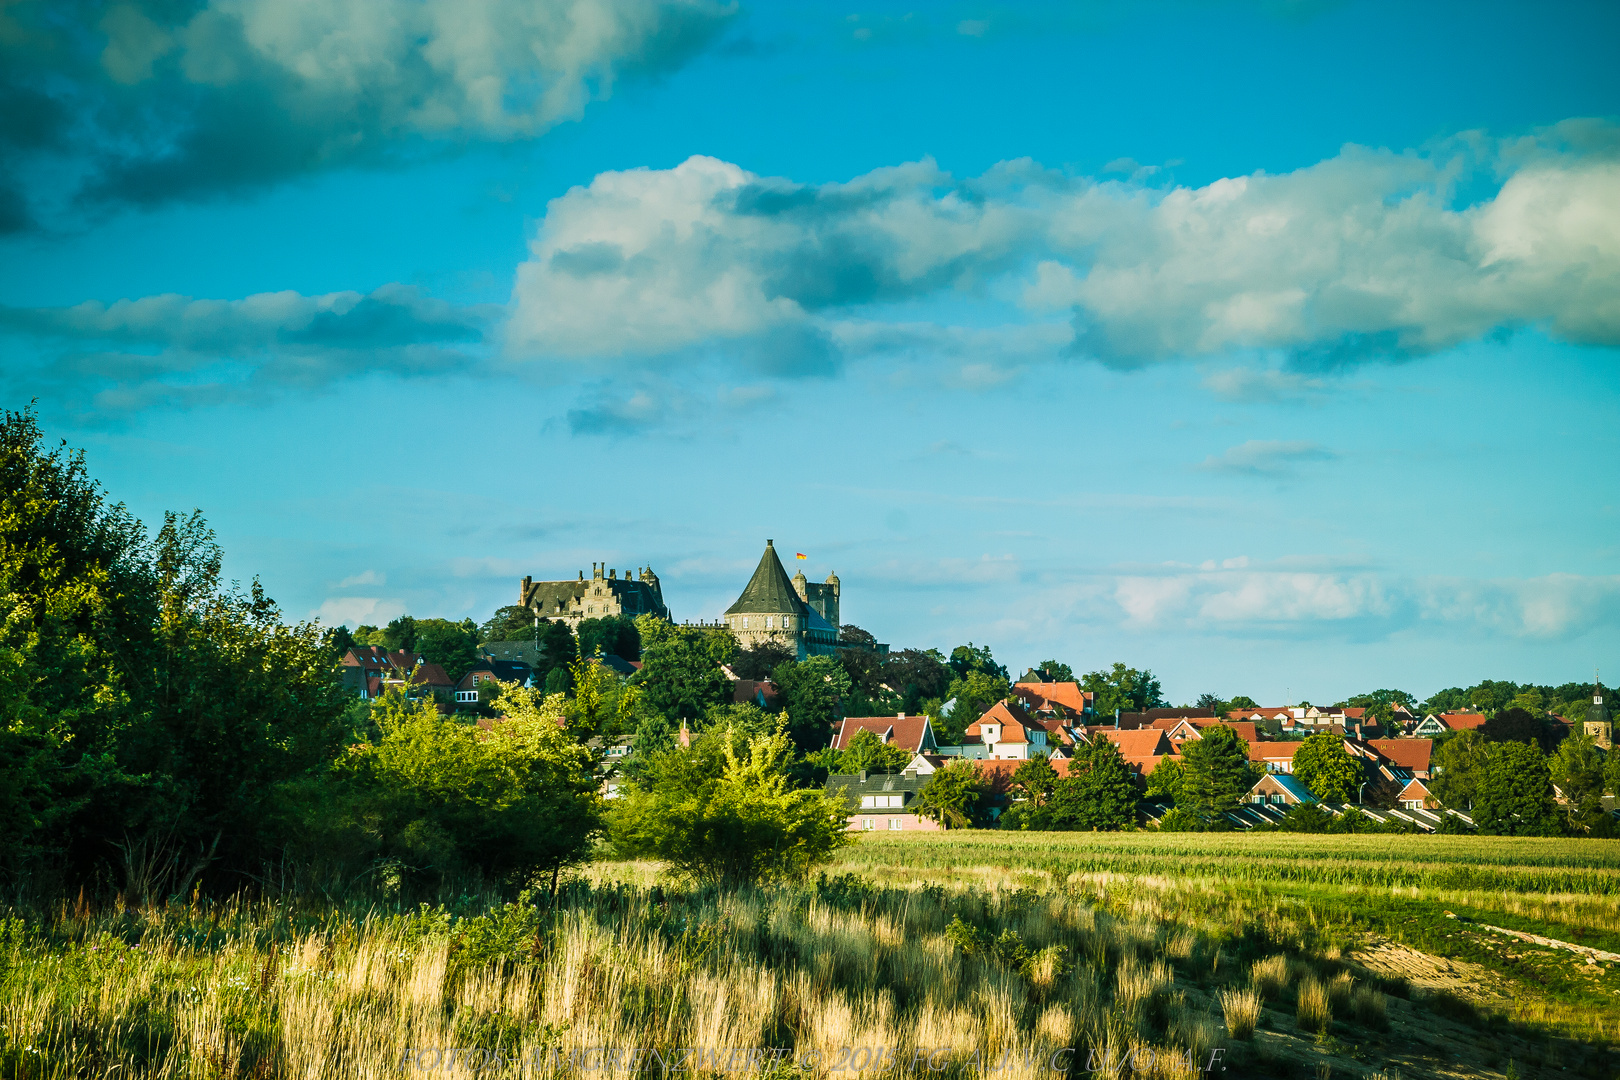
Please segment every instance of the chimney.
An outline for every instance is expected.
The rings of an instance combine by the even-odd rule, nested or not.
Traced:
[[[867,770],[861,770],[859,773],[859,781],[862,783],[866,783],[868,776]]]
[[[897,718],[902,720],[906,718],[906,713],[902,710],[896,714]]]

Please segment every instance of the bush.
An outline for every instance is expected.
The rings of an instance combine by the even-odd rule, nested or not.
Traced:
[[[1357,1022],[1369,1028],[1380,1029],[1387,1027],[1387,1002],[1385,996],[1377,991],[1369,988],[1357,988],[1350,999],[1350,1012]]]
[[[1262,1000],[1259,991],[1252,989],[1226,989],[1220,993],[1219,998],[1228,1032],[1233,1038],[1246,1041],[1252,1039],[1262,1013]]]
[[[1304,979],[1299,985],[1296,1008],[1296,1024],[1300,1030],[1318,1034],[1328,1031],[1332,1023],[1332,1012],[1329,991],[1319,980],[1312,976]]]
[[[1277,954],[1254,963],[1251,969],[1251,983],[1256,991],[1263,996],[1274,999],[1280,997],[1288,985],[1290,972],[1288,958],[1282,954]]]

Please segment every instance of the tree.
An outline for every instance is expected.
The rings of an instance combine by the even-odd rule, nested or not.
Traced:
[[[1486,741],[1498,743],[1511,741],[1528,742],[1544,750],[1548,749],[1549,736],[1544,722],[1540,717],[1523,708],[1509,707],[1499,711],[1479,728]]]
[[[1197,708],[1207,710],[1215,716],[1224,718],[1228,710],[1229,703],[1212,693],[1206,693],[1200,695],[1194,704]]]
[[[840,703],[850,688],[849,677],[837,660],[831,657],[817,656],[795,664],[779,666],[772,678],[781,689],[783,706],[788,718],[788,734],[802,754],[825,748],[831,740],[834,724],[841,714]]]
[[[567,710],[569,723],[568,730],[581,742],[594,736],[615,737],[622,733],[636,730],[643,694],[642,688],[627,681],[606,665],[598,662],[595,656],[581,657],[568,667],[575,692]]]
[[[479,642],[532,641],[535,636],[535,613],[527,607],[519,605],[509,605],[497,609],[491,617],[478,628]]]
[[[1021,763],[1011,777],[1011,787],[1032,807],[1042,806],[1050,796],[1058,780],[1056,770],[1052,767],[1047,754],[1038,753]]]
[[[629,661],[639,660],[641,652],[641,638],[634,619],[625,615],[612,615],[603,617],[580,620],[575,632],[582,656],[611,655]]]
[[[1081,689],[1095,693],[1095,709],[1098,715],[1111,716],[1116,712],[1136,712],[1154,708],[1166,707],[1160,682],[1147,670],[1136,670],[1116,661],[1108,671],[1095,671],[1082,676]]]
[[[781,665],[796,662],[796,650],[774,639],[766,639],[746,649],[740,649],[730,666],[739,679],[758,681],[770,678],[773,671]]]
[[[1088,744],[1077,745],[1066,776],[1057,782],[1047,807],[1053,827],[1071,829],[1117,829],[1133,822],[1138,790],[1133,775],[1114,741],[1099,737]]]
[[[610,833],[616,849],[625,856],[662,859],[678,870],[706,882],[745,883],[800,877],[854,839],[846,827],[848,811],[841,801],[821,790],[792,788],[787,774],[793,746],[784,731],[752,735],[740,749],[729,730],[710,729],[689,752],[677,749],[657,754],[642,778],[631,783],[610,814]]]
[[[1478,730],[1471,729],[1449,734],[1436,741],[1433,753],[1433,780],[1428,787],[1447,809],[1470,810],[1473,806],[1486,763],[1485,740]]]
[[[850,680],[850,688],[843,710],[845,714],[859,716],[890,715],[903,710],[903,702],[886,683],[884,658],[876,652],[865,648],[846,648],[838,650],[836,657]]]
[[[1071,682],[1076,680],[1072,668],[1066,664],[1054,659],[1042,660],[1033,671],[1045,682]]]
[[[848,745],[838,754],[838,772],[845,774],[857,774],[863,771],[870,773],[898,773],[911,761],[912,755],[900,747],[885,743],[872,731],[863,729],[850,738]]]
[[[441,665],[452,681],[459,681],[478,661],[478,628],[469,618],[457,622],[436,618],[414,619],[414,651],[419,652],[427,662]]]
[[[389,622],[382,632],[382,646],[389,651],[398,651],[415,652],[417,647],[416,632],[416,620],[407,614],[400,616]]]
[[[1565,738],[1558,746],[1549,763],[1551,779],[1569,802],[1568,813],[1571,821],[1584,820],[1593,816],[1593,811],[1602,812],[1601,799],[1605,783],[1604,762],[1590,736],[1583,730],[1577,730]]]
[[[1534,744],[1520,741],[1487,743],[1485,764],[1476,792],[1472,815],[1481,832],[1498,835],[1542,836],[1561,835],[1562,829],[1554,801],[1551,778],[1546,759]]]
[[[1182,760],[1168,755],[1161,758],[1148,778],[1146,794],[1150,797],[1163,797],[1179,804],[1181,787],[1184,776],[1184,769]]]
[[[1004,681],[1009,677],[1006,667],[996,663],[989,647],[978,647],[970,642],[952,649],[948,663],[957,678],[964,678],[970,673],[979,672]]]
[[[1329,802],[1349,802],[1357,798],[1363,777],[1361,768],[1344,747],[1344,736],[1324,731],[1309,736],[1296,750],[1293,760],[1293,775],[1321,800]]]
[[[1232,728],[1222,725],[1212,725],[1203,729],[1201,738],[1184,743],[1182,748],[1183,776],[1176,808],[1188,810],[1207,824],[1218,824],[1225,813],[1235,808],[1246,796],[1255,781],[1255,773],[1248,760],[1247,744]]]
[[[921,710],[922,702],[931,699],[944,699],[953,676],[952,670],[938,650],[908,649],[890,653],[884,660],[882,671],[883,679],[901,699],[897,710],[915,714]]]
[[[987,710],[1010,695],[1011,689],[1005,677],[981,671],[970,671],[967,675],[953,680],[947,690],[949,697],[955,699],[949,717],[940,717],[937,736],[943,745],[959,745],[965,730]]]
[[[637,621],[642,643],[642,667],[632,679],[643,691],[648,705],[665,716],[676,729],[683,720],[696,727],[710,706],[729,703],[733,696],[733,685],[720,666],[725,661],[716,659],[716,649],[708,634],[696,628],[677,627],[653,616],[643,615]]]
[[[1251,698],[1245,695],[1238,695],[1227,702],[1228,710],[1254,710],[1259,708],[1258,704]]]
[[[980,819],[987,792],[987,786],[975,763],[969,760],[957,759],[934,773],[919,793],[915,804],[918,816],[934,821],[946,830],[971,827]]]
[[[876,651],[878,644],[876,637],[858,626],[851,624],[843,624],[838,631],[838,638],[839,642],[861,649]]]

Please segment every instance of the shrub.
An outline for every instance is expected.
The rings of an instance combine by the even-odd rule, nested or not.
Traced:
[[[1325,1033],[1332,1025],[1332,1008],[1328,990],[1316,977],[1307,977],[1299,984],[1296,1009],[1296,1024],[1300,1030],[1315,1033]]]
[[[1377,991],[1369,988],[1357,988],[1350,999],[1349,1005],[1350,1011],[1358,1023],[1370,1028],[1381,1029],[1387,1026],[1386,1009],[1387,1005],[1385,996]]]
[[[1287,957],[1282,954],[1277,954],[1256,962],[1251,968],[1251,982],[1256,991],[1264,997],[1274,998],[1279,997],[1288,985],[1290,970]]]
[[[1234,1038],[1240,1040],[1251,1040],[1262,1013],[1262,997],[1256,989],[1234,989],[1225,989],[1220,993],[1219,998],[1228,1032]]]
[[[1354,988],[1354,979],[1348,972],[1339,972],[1327,985],[1330,1004],[1334,1010],[1342,1012],[1349,1009]]]

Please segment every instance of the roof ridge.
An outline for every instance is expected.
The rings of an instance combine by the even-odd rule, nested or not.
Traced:
[[[754,572],[738,599],[726,610],[725,615],[744,613],[792,613],[802,616],[810,610],[799,597],[786,573],[774,548],[774,541],[767,539],[766,547]]]

